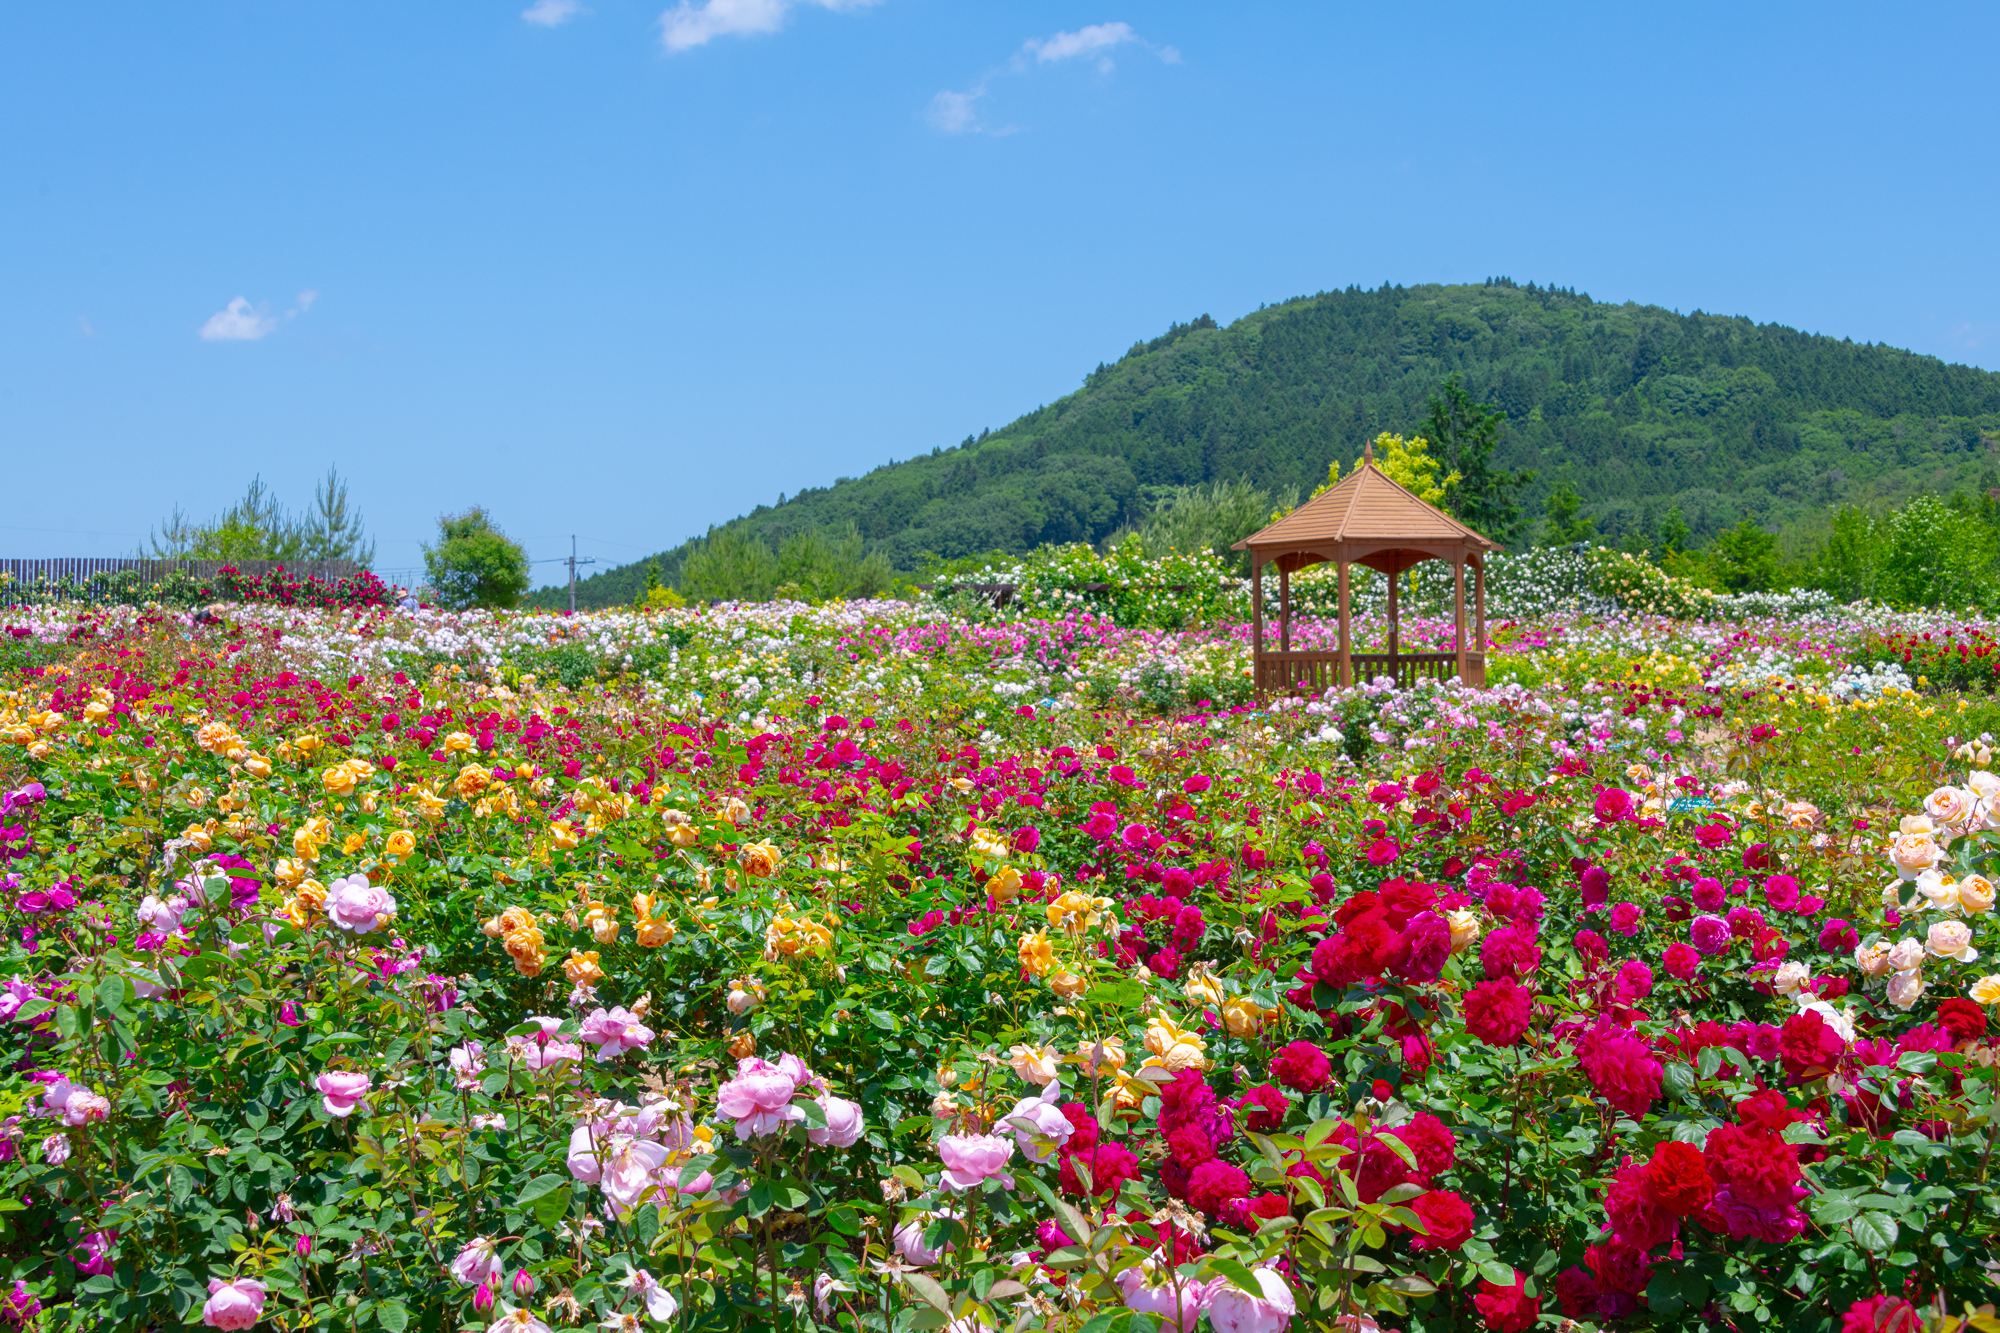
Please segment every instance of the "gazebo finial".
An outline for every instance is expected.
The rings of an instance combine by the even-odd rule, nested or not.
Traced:
[[[1368,463],[1372,464],[1373,460],[1372,445],[1372,441],[1364,441],[1364,463]]]

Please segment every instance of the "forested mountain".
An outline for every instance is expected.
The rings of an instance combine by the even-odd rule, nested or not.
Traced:
[[[1146,512],[1169,487],[1242,476],[1265,488],[1311,488],[1335,458],[1346,468],[1378,431],[1416,431],[1430,395],[1455,371],[1475,398],[1502,407],[1508,419],[1494,463],[1537,473],[1522,499],[1531,514],[1551,488],[1568,481],[1605,538],[1649,537],[1676,504],[1698,544],[1747,517],[1772,530],[1843,502],[1900,501],[1918,492],[2000,486],[2000,375],[1900,350],[1731,317],[1593,302],[1586,294],[1498,279],[1480,285],[1350,288],[1269,306],[1221,328],[1207,316],[1174,327],[1087,375],[1081,389],[1004,427],[831,486],[804,490],[727,524],[775,542],[787,532],[852,525],[899,570],[920,569],[925,557],[1026,550],[1041,542],[1095,541]],[[630,602],[645,582],[643,561],[590,577],[579,586],[579,606]],[[657,557],[671,583],[690,545]]]

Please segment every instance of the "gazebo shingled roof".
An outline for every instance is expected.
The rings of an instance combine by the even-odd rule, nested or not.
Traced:
[[[1258,689],[1321,689],[1355,683],[1357,671],[1389,675],[1405,686],[1420,677],[1447,678],[1453,674],[1470,683],[1483,685],[1485,647],[1484,568],[1487,555],[1504,550],[1501,545],[1431,505],[1383,473],[1374,463],[1370,446],[1354,472],[1333,487],[1232,547],[1251,552],[1253,575],[1253,646]],[[1455,565],[1455,649],[1449,653],[1399,653],[1398,574],[1429,558]],[[1339,566],[1339,652],[1292,652],[1289,575],[1300,569],[1330,560]],[[1388,653],[1354,655],[1350,650],[1349,565],[1359,563],[1388,575]],[[1268,653],[1264,647],[1262,577],[1264,565],[1275,564],[1280,574],[1279,650]],[[1476,646],[1467,647],[1465,569],[1475,571]]]

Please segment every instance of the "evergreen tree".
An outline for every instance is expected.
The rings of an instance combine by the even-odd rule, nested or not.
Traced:
[[[1552,491],[1545,502],[1547,524],[1544,534],[1544,544],[1552,546],[1568,545],[1591,540],[1595,530],[1594,521],[1580,516],[1581,498],[1566,479]]]
[[[1490,456],[1498,443],[1506,414],[1491,405],[1475,403],[1454,372],[1443,381],[1442,396],[1430,396],[1424,434],[1434,444],[1440,464],[1457,479],[1445,487],[1446,505],[1456,517],[1484,534],[1503,542],[1518,538],[1522,529],[1522,512],[1514,497],[1536,475],[1530,471],[1511,472],[1491,466]]]

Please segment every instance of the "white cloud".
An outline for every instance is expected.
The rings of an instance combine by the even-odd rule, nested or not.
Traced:
[[[1074,32],[1060,31],[1046,39],[1029,39],[1006,64],[984,76],[967,91],[940,91],[932,100],[927,114],[932,126],[944,133],[1009,134],[1015,127],[997,130],[981,125],[976,104],[987,96],[990,84],[998,78],[1029,73],[1035,66],[1094,56],[1098,72],[1112,74],[1115,65],[1107,52],[1126,44],[1136,44],[1168,64],[1180,64],[1182,55],[1173,46],[1154,46],[1141,38],[1127,22],[1110,22],[1086,26]]]
[[[1095,53],[1129,42],[1137,41],[1138,37],[1129,24],[1122,22],[1088,25],[1075,32],[1059,32],[1051,37],[1040,41],[1030,39],[1023,48],[1033,54],[1038,62],[1052,62]]]
[[[986,94],[982,86],[966,92],[941,91],[934,97],[928,114],[933,126],[946,133],[961,133],[976,128],[977,115],[974,104]]]
[[[558,26],[587,11],[580,0],[536,0],[521,15],[522,19],[529,23],[552,28]]]
[[[294,311],[288,313],[288,318],[292,314],[302,314],[308,311],[319,295],[317,291],[312,289],[308,289],[299,293]]]
[[[882,0],[699,0],[683,0],[660,17],[663,44],[672,53],[699,47],[718,37],[764,35],[780,31],[790,10],[802,3],[837,12],[867,8]]]
[[[228,303],[225,309],[211,316],[200,329],[199,336],[208,341],[253,341],[263,338],[276,329],[278,321],[253,309],[245,298],[239,296]]]

